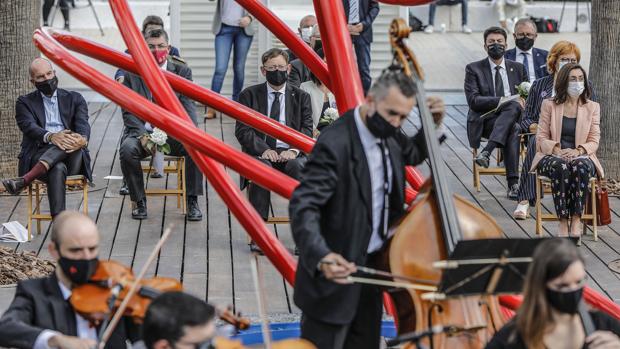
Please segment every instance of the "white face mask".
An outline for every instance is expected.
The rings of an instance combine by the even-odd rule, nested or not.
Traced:
[[[312,27],[301,28],[301,36],[302,40],[309,43],[312,35],[313,29]]]
[[[568,86],[567,93],[572,97],[577,97],[581,95],[585,89],[584,82],[581,82],[571,81]]]

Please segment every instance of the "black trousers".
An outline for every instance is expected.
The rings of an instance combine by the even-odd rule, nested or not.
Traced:
[[[69,23],[69,1],[67,0],[59,0],[58,3],[60,7],[60,10],[63,16],[65,23]],[[49,15],[53,6],[55,2],[55,0],[45,0],[43,6],[43,18],[44,22],[47,22],[48,20]]]
[[[47,174],[39,179],[46,182],[47,186],[47,191],[50,209],[50,214],[54,217],[66,209],[66,188],[65,184],[67,176],[76,175],[83,173],[82,168],[83,164],[82,151],[78,150],[71,153],[67,153],[51,143],[40,148],[35,154],[32,159],[31,168],[38,162],[43,161],[49,165]]]
[[[252,183],[248,187],[249,195],[249,201],[261,216],[263,220],[267,220],[269,213],[270,195],[270,191]],[[266,159],[258,158],[257,159],[265,164],[282,172],[295,179],[299,179],[301,171],[306,163],[307,159],[303,154],[295,159],[285,162],[273,163]],[[287,149],[277,149],[278,154]]]
[[[141,160],[150,155],[143,148],[138,137],[126,136],[122,142],[119,153],[121,168],[124,178],[129,189],[131,200],[135,202],[145,199],[144,179],[141,164]],[[171,151],[169,155],[185,157],[186,171],[187,197],[203,195],[203,176],[197,166],[184,148],[181,143],[174,139],[169,138],[167,143],[171,146]]]
[[[344,325],[337,325],[331,324],[302,315],[301,324],[301,337],[311,342],[319,349],[378,349],[380,346],[381,328],[382,308],[382,294],[380,289],[376,286],[363,284],[361,288],[360,300],[357,306],[355,316],[350,324]]]
[[[515,101],[503,104],[498,111],[484,120],[483,137],[498,144],[503,149],[504,157],[504,162],[506,170],[506,178],[509,180],[517,180],[519,176],[518,170],[519,152],[520,130],[518,123],[521,113],[521,106]]]

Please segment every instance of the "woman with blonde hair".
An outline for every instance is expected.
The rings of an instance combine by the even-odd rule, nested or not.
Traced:
[[[583,292],[587,279],[583,258],[571,240],[555,238],[543,242],[536,249],[526,277],[523,292],[523,301],[515,316],[509,323],[499,330],[487,345],[485,349],[579,349],[583,348],[594,349],[605,349],[620,348],[620,322],[605,313],[590,310],[583,316],[589,316],[592,320],[595,331],[587,337],[578,309],[583,297]]]

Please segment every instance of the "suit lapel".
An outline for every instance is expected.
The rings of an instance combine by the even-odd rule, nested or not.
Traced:
[[[400,147],[396,143],[396,142],[393,138],[389,138],[387,142],[393,175],[393,179],[391,195],[398,195],[399,202],[404,202],[404,194],[402,190],[404,186],[404,180],[402,171],[403,165],[401,162],[401,158],[396,156],[396,154],[400,154]]]
[[[58,285],[58,280],[54,274],[53,274],[45,280],[45,290],[48,295],[50,309],[55,326],[55,330],[64,334],[73,336],[77,336],[77,327],[74,314],[70,306],[67,301],[66,302]]]
[[[366,156],[365,155],[355,120],[355,115],[352,111],[348,116],[348,120],[352,147],[352,158],[354,170],[354,175],[357,180],[362,199],[364,201],[368,214],[368,219],[372,224],[372,219],[371,210],[372,206],[371,197],[371,189],[370,172]]]
[[[44,108],[43,99],[40,92],[36,91],[33,96],[33,104],[35,111],[35,115],[39,121],[40,124],[42,128],[45,128],[46,124],[46,119],[45,110]]]
[[[511,61],[505,60],[508,81],[510,90],[512,95],[516,94],[516,85],[517,85],[521,82],[518,76],[518,72],[516,71],[514,66]]]
[[[590,126],[589,128],[590,122],[590,113],[585,112],[585,105],[579,104],[577,110],[576,124],[575,139],[575,144],[577,145],[585,143],[587,138],[587,135],[586,131],[589,132]]]
[[[291,87],[287,84],[286,90],[285,93],[285,122],[287,126],[292,127],[293,111],[296,110],[295,106],[293,105],[295,102],[295,93]]]
[[[258,111],[264,115],[268,116],[269,118],[268,111],[268,96],[267,83],[265,83],[261,85],[260,86],[257,97],[258,101]]]
[[[70,113],[70,104],[69,93],[64,90],[58,89],[57,92],[57,102],[60,116],[66,130],[67,129],[71,129],[71,117],[72,113]]]
[[[560,142],[561,138],[562,128],[563,110],[564,109],[563,104],[555,104],[555,108],[553,109],[554,115],[551,116],[555,119],[554,120],[556,130],[553,140],[556,142]]]
[[[487,81],[487,86],[489,86],[489,90],[492,97],[495,93],[495,90],[493,82],[493,79],[491,75],[491,67],[489,62],[488,59],[484,59],[482,63],[483,69],[482,68],[484,76]]]

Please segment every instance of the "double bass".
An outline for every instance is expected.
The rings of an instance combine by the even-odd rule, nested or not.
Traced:
[[[426,97],[422,83],[423,75],[415,56],[403,40],[409,36],[410,29],[402,19],[395,19],[390,26],[390,39],[394,52],[393,67],[397,67],[410,77],[417,87],[416,98],[428,152],[428,158],[432,172],[430,180],[423,187],[410,210],[402,220],[385,251],[384,259],[388,262],[391,273],[417,279],[429,280],[439,285],[442,274],[441,270],[433,268],[433,262],[447,259],[459,240],[502,238],[502,231],[493,218],[463,198],[452,194],[449,189],[448,174],[442,158],[432,116],[425,104]],[[483,348],[492,335],[504,324],[505,320],[496,297],[490,295],[457,297],[440,300],[423,297],[426,292],[413,288],[388,290],[394,301],[399,334],[424,331],[439,325],[459,329],[450,333],[433,334],[423,343],[433,348]]]

